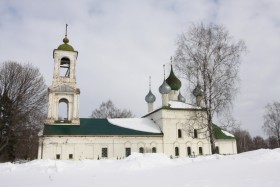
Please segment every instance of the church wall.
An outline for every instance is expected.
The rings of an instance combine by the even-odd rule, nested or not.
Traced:
[[[120,136],[98,137],[68,137],[65,136],[61,137],[41,137],[40,142],[42,142],[39,147],[39,151],[38,158],[47,159],[56,159],[56,155],[59,154],[61,159],[69,160],[69,155],[72,154],[74,160],[91,159],[102,159],[102,148],[107,148],[107,158],[123,158],[126,156],[125,152],[125,148],[131,148],[131,152],[139,152],[139,148],[143,147],[145,153],[151,153],[154,146],[156,148],[156,152],[161,153],[163,152],[162,137],[124,137]],[[41,155],[43,152],[43,158]]]
[[[219,147],[219,154],[237,154],[236,140],[234,139],[223,139],[221,140],[217,140],[215,141],[215,145]]]
[[[189,156],[188,151],[189,146],[192,154],[193,155],[199,155],[199,147],[203,148],[202,149],[202,154],[206,155],[211,153],[210,143],[208,139],[206,134],[201,133],[200,134],[198,130],[198,137],[196,138],[193,137],[193,132],[189,132],[192,130],[201,128],[205,126],[206,122],[204,117],[201,117],[201,120],[197,120],[197,113],[193,110],[174,110],[162,109],[146,117],[151,119],[157,123],[161,128],[164,134],[163,141],[164,147],[164,153],[168,156],[173,157],[185,157]],[[179,147],[179,156],[176,156],[175,151],[175,147]],[[178,132],[179,128],[181,131],[181,137],[178,137]],[[198,112],[203,116],[203,111]],[[206,131],[205,127],[204,129],[200,131]]]

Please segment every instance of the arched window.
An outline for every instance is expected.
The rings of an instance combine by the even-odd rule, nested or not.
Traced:
[[[139,148],[139,153],[144,153],[144,148],[142,147]]]
[[[178,138],[182,138],[182,133],[181,129],[178,129]]]
[[[152,153],[156,153],[157,152],[156,147],[152,147]]]
[[[58,120],[60,121],[67,122],[69,120],[68,117],[68,113],[69,103],[67,99],[60,99],[59,101],[59,105]]]
[[[64,56],[61,60],[60,65],[60,76],[63,77],[70,77],[70,62],[69,58],[65,57]]]
[[[175,147],[175,156],[179,156],[179,147]]]

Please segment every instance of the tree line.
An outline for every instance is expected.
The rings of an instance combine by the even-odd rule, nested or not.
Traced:
[[[240,153],[255,150],[263,148],[267,148],[271,149],[278,148],[279,146],[278,139],[274,136],[269,136],[268,138],[264,139],[263,137],[259,136],[252,137],[249,132],[249,131],[239,128],[232,130],[232,134],[235,136],[237,145],[237,152]]]

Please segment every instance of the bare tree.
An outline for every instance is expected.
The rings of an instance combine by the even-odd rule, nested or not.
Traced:
[[[239,153],[253,150],[253,142],[250,134],[247,130],[243,130],[243,129],[238,128],[232,131],[232,132],[236,139],[237,147],[237,152]]]
[[[134,117],[134,116],[130,110],[122,109],[124,110],[119,109],[116,107],[115,106],[111,100],[106,101],[108,102],[102,102],[102,103],[99,107],[99,108],[94,110],[91,115],[92,118],[127,118]]]
[[[252,139],[254,147],[254,151],[255,150],[263,148],[267,148],[268,146],[266,142],[263,138],[264,137],[258,136],[257,136]]]
[[[274,102],[271,104],[266,105],[265,110],[264,118],[264,122],[263,129],[265,133],[271,137],[275,137],[276,138],[278,143],[278,147],[280,147],[280,103],[278,102]]]
[[[203,100],[207,115],[207,128],[209,132],[209,136],[211,145],[212,153],[215,153],[215,142],[213,133],[212,122],[214,114],[221,114],[226,109],[230,109],[233,100],[237,92],[237,87],[240,58],[241,55],[246,49],[245,43],[241,40],[235,42],[227,30],[222,26],[212,24],[206,25],[202,24],[193,24],[188,31],[182,34],[179,38],[177,44],[177,49],[175,55],[175,66],[178,70],[194,87],[199,84],[203,91]]]
[[[183,121],[180,121],[176,124],[182,127],[182,129],[187,135],[189,137],[197,139],[204,139],[209,137],[207,129],[207,123],[204,111],[199,111],[193,111],[192,115],[189,115],[189,114],[185,116]]]
[[[273,149],[278,147],[278,141],[276,137],[272,136],[270,138],[269,136],[267,140],[266,138],[266,142],[268,146],[268,148]]]
[[[42,123],[45,116],[47,93],[46,86],[43,78],[38,69],[29,64],[20,64],[16,62],[5,62],[0,64],[0,153],[2,156],[6,154],[9,160],[14,160],[19,149],[27,149],[30,144],[37,144],[36,140],[38,132],[42,127]],[[32,130],[33,136],[30,135]],[[28,139],[30,141],[24,141]]]

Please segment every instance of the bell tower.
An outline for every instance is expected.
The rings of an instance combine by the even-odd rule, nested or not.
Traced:
[[[48,124],[80,125],[79,112],[79,100],[80,90],[76,86],[76,66],[78,54],[78,51],[75,51],[73,47],[67,43],[69,43],[69,40],[67,37],[67,23],[66,25],[66,31],[65,36],[63,40],[63,44],[61,44],[58,48],[53,50],[54,65],[53,78],[52,84],[48,91],[48,114],[45,123]],[[60,105],[64,104],[65,108],[64,111],[60,111],[61,109]],[[63,118],[61,115],[62,112],[66,113]]]

